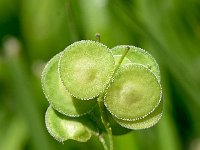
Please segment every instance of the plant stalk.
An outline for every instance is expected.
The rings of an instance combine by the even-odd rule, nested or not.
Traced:
[[[104,97],[106,90],[97,98],[99,99],[97,99],[100,110],[101,116],[101,120],[105,128],[108,135],[109,143],[109,150],[113,150],[113,145],[112,130],[110,126],[110,124],[106,113],[106,109],[104,105]],[[116,67],[114,71],[111,79],[108,84],[106,89],[108,88],[112,81],[112,80],[114,77],[121,64],[123,60],[127,54],[130,48],[130,47],[127,46],[127,47],[124,52],[117,65],[116,66]],[[107,148],[104,138],[101,136],[100,138],[99,136],[100,141],[102,144],[104,148],[104,150],[108,150],[108,146]],[[97,34],[96,37],[98,37]],[[100,41],[100,38],[99,39]]]
[[[103,98],[104,95],[100,95],[98,98],[98,103],[100,110],[101,116],[101,120],[105,128],[108,135],[109,143],[109,150],[113,150],[113,145],[112,132],[108,119],[107,115],[106,114],[106,109],[104,105]],[[104,144],[103,145],[105,150],[106,150]]]

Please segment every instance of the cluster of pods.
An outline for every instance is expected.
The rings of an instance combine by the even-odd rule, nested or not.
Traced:
[[[144,129],[151,127],[159,121],[162,115],[163,105],[162,94],[162,90],[160,82],[160,73],[158,65],[154,58],[149,53],[142,49],[134,46],[126,45],[117,46],[111,49],[99,42],[87,40],[82,40],[72,44],[56,55],[47,63],[43,71],[41,80],[44,93],[50,105],[46,113],[45,120],[46,126],[50,134],[57,140],[62,142],[69,139],[85,142],[90,139],[92,135],[97,135],[97,136],[106,131],[101,119],[101,108],[98,104],[100,100],[103,104],[105,114],[113,135],[120,135],[125,134],[133,130]]]

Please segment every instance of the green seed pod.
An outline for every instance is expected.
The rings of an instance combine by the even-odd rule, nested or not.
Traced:
[[[129,45],[130,49],[125,58],[128,58],[132,63],[136,63],[141,64],[145,66],[149,69],[155,74],[159,81],[160,83],[160,72],[159,67],[155,59],[146,51],[140,48],[134,46],[130,46]],[[127,46],[128,45],[119,45],[121,46],[117,46],[111,49],[113,54],[116,55],[122,55],[125,50]],[[126,59],[123,60],[126,61]],[[126,62],[121,62],[124,63]]]
[[[155,125],[160,120],[162,116],[163,107],[163,103],[162,101],[159,105],[152,113],[145,117],[141,119],[133,121],[127,121],[115,118],[114,119],[115,121],[123,127],[130,129],[132,129],[136,130],[149,128]]]
[[[63,142],[69,139],[75,140],[81,142],[85,142],[89,140],[93,134],[97,134],[96,131],[96,129],[92,122],[85,116],[77,118],[71,118],[63,115],[57,112],[50,106],[47,110],[45,117],[45,121],[47,129],[51,136],[52,136],[57,140],[61,142]]]
[[[113,56],[110,50],[104,45],[100,43],[94,41],[90,41],[88,40],[86,41],[82,41],[76,42],[66,48],[62,54],[59,63],[59,71],[61,79],[64,85],[69,92],[70,93],[75,97],[76,97],[80,99],[91,99],[98,96],[106,87],[110,80],[114,71],[114,66],[115,64]]]
[[[77,99],[71,96],[67,90],[66,90],[61,81],[58,74],[58,63],[60,56],[60,54],[58,54],[52,58],[47,64],[44,69],[42,75],[42,79],[41,79],[43,90],[47,99],[54,109],[55,109],[61,113],[68,116],[75,117],[86,114],[87,113],[92,110],[92,109],[96,104],[96,100],[92,100],[84,101]]]
[[[114,81],[109,88],[106,93],[104,103],[105,105],[112,115],[119,119],[126,120],[132,120],[130,121],[137,120],[143,118],[152,112],[153,112],[156,107],[157,107],[161,100],[162,94],[162,90],[157,78],[156,77],[149,69],[142,65],[138,64],[128,64],[120,67],[114,79]]]

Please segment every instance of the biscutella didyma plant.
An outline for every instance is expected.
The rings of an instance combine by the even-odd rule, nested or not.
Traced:
[[[160,73],[158,65],[154,58],[149,53],[142,49],[137,47],[126,45],[117,46],[111,49],[108,48],[100,42],[87,40],[83,40],[74,43],[69,46],[63,51],[56,55],[48,62],[43,71],[41,80],[44,93],[50,105],[45,116],[45,121],[48,132],[58,141],[63,142],[69,139],[75,140],[81,142],[86,142],[93,136],[98,136],[105,150],[112,150],[113,148],[112,136],[125,134],[133,130],[145,129],[153,126],[159,121],[162,115],[163,106],[162,97],[162,90],[160,82]]]

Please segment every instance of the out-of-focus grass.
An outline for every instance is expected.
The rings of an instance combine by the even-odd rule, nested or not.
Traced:
[[[134,131],[124,136],[114,137],[115,150],[135,150],[142,149],[165,150],[181,150],[183,149],[196,150],[200,149],[199,143],[200,133],[200,62],[200,2],[197,0],[168,0],[164,1],[158,0],[86,0],[63,0],[59,1],[53,0],[1,0],[0,3],[0,141],[1,149],[7,150],[20,149],[65,149],[74,150],[78,149],[82,150],[87,149],[103,149],[96,138],[93,139],[86,143],[79,143],[72,141],[68,141],[64,144],[58,143],[46,132],[44,121],[44,114],[48,104],[42,92],[40,82],[40,74],[45,62],[72,42],[83,39],[90,39],[94,40],[95,33],[101,33],[102,42],[111,47],[122,44],[128,44],[138,46],[143,48],[150,52],[156,59],[160,65],[164,97],[164,110],[163,117],[159,124],[150,129],[139,131]],[[16,42],[8,42],[13,40]]]

